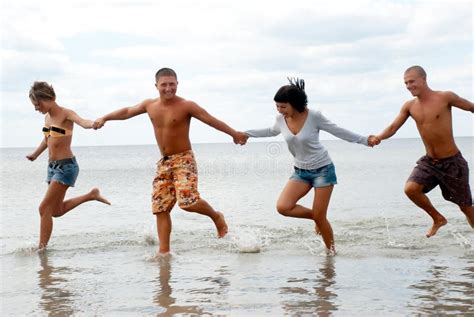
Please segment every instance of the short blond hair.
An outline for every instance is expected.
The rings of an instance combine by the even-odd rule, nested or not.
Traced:
[[[420,66],[416,65],[415,65],[413,66],[412,66],[407,69],[406,68],[405,74],[411,71],[414,71],[418,73],[418,75],[419,75],[426,79],[427,75],[425,70]]]
[[[51,100],[55,101],[56,95],[54,91],[53,86],[43,81],[35,81],[31,87],[29,93],[29,97],[33,102],[37,102],[40,100]]]

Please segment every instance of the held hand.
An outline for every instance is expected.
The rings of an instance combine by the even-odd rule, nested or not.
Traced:
[[[381,141],[377,136],[371,135],[368,138],[368,144],[370,147],[374,147],[376,145],[380,144]]]
[[[245,145],[247,141],[248,137],[248,135],[242,132],[237,132],[233,139],[235,144]]]
[[[93,124],[93,129],[97,130],[98,129],[102,128],[104,126],[105,122],[106,121],[102,118],[99,118],[95,120]]]

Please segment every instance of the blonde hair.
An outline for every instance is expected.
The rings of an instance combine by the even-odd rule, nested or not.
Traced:
[[[33,102],[37,102],[40,100],[51,100],[55,101],[56,95],[54,91],[53,86],[43,81],[35,81],[31,87],[29,93],[29,97]]]

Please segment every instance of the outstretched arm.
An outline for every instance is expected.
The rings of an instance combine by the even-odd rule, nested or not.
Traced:
[[[369,137],[363,136],[346,129],[338,126],[323,115],[319,110],[316,114],[317,125],[320,129],[325,131],[339,138],[348,142],[356,143],[370,146],[374,146],[372,138],[371,137],[369,142]]]
[[[387,139],[394,135],[398,130],[406,121],[410,115],[409,110],[409,103],[407,102],[402,107],[400,112],[391,124],[386,128],[378,135],[376,135],[376,139],[382,140]]]
[[[273,126],[268,128],[260,129],[256,129],[246,130],[245,132],[248,137],[260,138],[265,137],[271,137],[279,135],[281,132],[278,122],[278,116]]]
[[[89,129],[93,128],[93,123],[95,123],[91,120],[85,119],[81,117],[75,112],[71,110],[67,110],[67,114],[66,119],[67,119],[77,124],[83,128],[85,129]]]
[[[42,142],[40,144],[35,151],[25,157],[29,160],[32,161],[33,161],[38,157],[39,157],[44,150],[46,150],[47,146],[46,138],[43,138]]]
[[[196,104],[192,102],[190,105],[190,112],[191,116],[214,128],[231,136],[235,144],[244,144],[246,140],[246,136],[241,132],[235,130],[229,126],[224,122],[216,118],[211,115],[204,109]]]
[[[104,125],[106,121],[115,120],[125,120],[144,113],[146,112],[146,106],[151,100],[146,100],[134,106],[122,108],[107,114],[106,115],[95,120],[93,124],[93,129],[99,129]]]
[[[459,108],[463,110],[469,111],[474,113],[474,103],[471,102],[465,99],[460,97],[454,93],[452,92],[446,92],[446,95],[448,99],[448,102],[451,106]]]

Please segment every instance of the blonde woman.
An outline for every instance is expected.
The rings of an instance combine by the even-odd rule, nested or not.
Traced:
[[[72,110],[59,106],[56,102],[56,96],[53,87],[49,84],[45,82],[34,82],[29,93],[29,97],[36,110],[45,115],[45,123],[42,131],[44,135],[43,140],[34,152],[25,157],[32,162],[48,148],[49,159],[47,171],[47,176],[48,188],[39,208],[40,218],[40,235],[38,248],[42,249],[46,248],[51,236],[53,225],[53,217],[60,217],[84,202],[95,200],[110,205],[110,202],[101,195],[99,189],[93,188],[90,192],[64,201],[67,189],[75,184],[79,171],[79,167],[75,157],[71,150],[71,146],[74,122],[87,130],[93,127],[93,121],[82,118]]]

